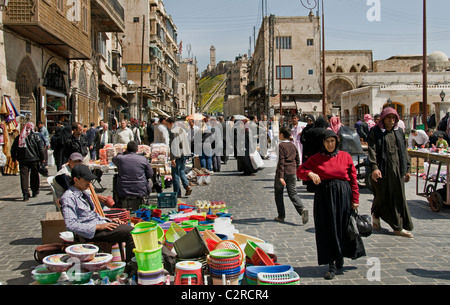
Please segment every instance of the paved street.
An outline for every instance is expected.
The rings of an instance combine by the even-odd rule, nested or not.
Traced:
[[[382,222],[383,229],[364,239],[367,256],[354,261],[346,259],[342,275],[338,274],[335,280],[329,281],[322,279],[327,267],[317,265],[312,205],[313,195],[306,192],[305,188],[299,181],[298,190],[306,206],[310,211],[310,221],[304,226],[285,193],[285,201],[287,215],[285,224],[272,221],[276,214],[273,186],[275,162],[265,160],[265,168],[253,176],[243,176],[236,171],[236,161],[232,158],[227,165],[222,165],[222,171],[214,174],[210,186],[196,186],[191,196],[184,201],[192,204],[197,200],[225,200],[233,216],[233,223],[241,233],[259,237],[274,245],[278,263],[292,265],[301,278],[302,285],[419,285],[450,284],[450,209],[445,209],[438,213],[432,212],[425,198],[415,195],[415,176],[407,185],[407,197],[415,228],[413,232],[415,239],[410,239],[394,236],[387,224]],[[31,271],[37,264],[33,257],[34,248],[41,243],[41,229],[40,220],[45,218],[46,213],[55,211],[51,194],[45,178],[41,177],[41,194],[36,198],[32,198],[27,202],[22,201],[20,187],[19,176],[0,176],[0,282],[5,285],[27,285],[32,282]],[[366,188],[361,188],[360,213],[364,214],[369,213],[372,197]],[[102,185],[107,188],[102,194],[110,194],[113,172],[102,176]],[[55,168],[50,166],[50,174],[55,174]],[[379,265],[379,273],[373,270]],[[379,280],[369,281],[374,278]]]

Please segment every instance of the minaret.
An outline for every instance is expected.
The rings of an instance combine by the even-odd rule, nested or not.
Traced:
[[[211,46],[210,51],[210,66],[212,70],[216,65],[216,56],[215,47],[213,46]]]

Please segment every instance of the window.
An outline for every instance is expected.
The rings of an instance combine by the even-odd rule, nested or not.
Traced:
[[[134,23],[139,23],[140,19],[139,17],[134,17],[133,20]]]
[[[314,70],[313,69],[309,69],[308,71],[308,75],[314,75]]]
[[[313,46],[314,44],[314,40],[312,39],[307,39],[307,46]]]
[[[280,37],[276,37],[276,49],[292,49],[291,37],[285,36],[286,37],[278,36]]]
[[[57,7],[59,11],[64,12],[64,0],[57,0]]]
[[[83,31],[87,33],[88,32],[89,18],[88,9],[87,0],[83,0],[82,9],[82,21]]]
[[[292,71],[292,66],[281,66],[281,79],[291,79],[293,78]],[[276,78],[279,79],[280,79],[280,66],[277,66],[276,69]]]

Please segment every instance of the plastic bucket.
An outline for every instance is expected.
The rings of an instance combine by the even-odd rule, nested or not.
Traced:
[[[134,243],[137,251],[144,251],[153,250],[157,248],[158,246],[157,225],[153,223],[147,222],[139,222],[134,228],[131,232]]]
[[[166,235],[166,241],[173,244],[174,242],[183,236],[187,234],[186,233],[177,223],[172,223],[169,229],[167,230]]]
[[[162,246],[159,246],[157,249],[149,251],[139,251],[135,249],[132,250],[135,254],[136,259],[138,267],[138,270],[143,271],[153,271],[161,269],[163,265],[162,262]]]

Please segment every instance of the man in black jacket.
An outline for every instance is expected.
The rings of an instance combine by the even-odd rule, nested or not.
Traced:
[[[21,188],[23,195],[23,201],[28,201],[30,197],[29,188],[31,185],[32,197],[36,197],[39,193],[40,179],[38,170],[40,166],[44,161],[44,144],[41,139],[39,134],[34,131],[35,126],[31,121],[25,124],[20,135],[16,137],[11,148],[11,156],[13,161],[18,161],[19,163]]]
[[[82,133],[83,129],[83,127],[80,123],[74,122],[72,125],[72,135],[67,140],[64,144],[64,156],[68,159],[72,153],[77,152],[81,154],[85,159],[87,155],[89,150],[88,147],[88,143],[86,135]]]

